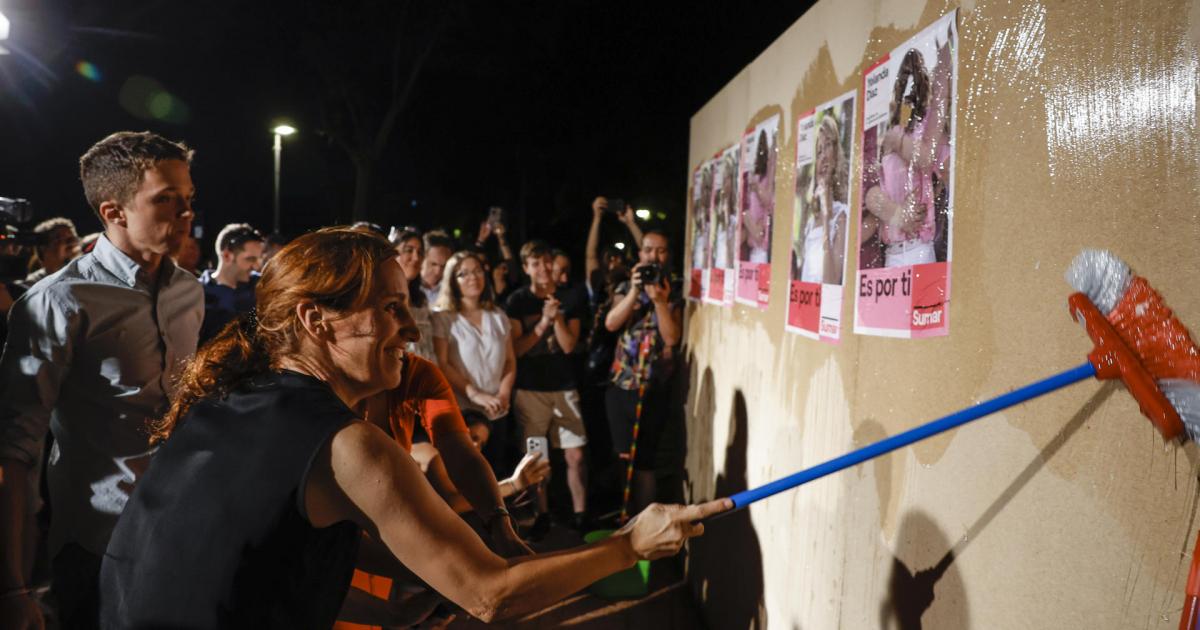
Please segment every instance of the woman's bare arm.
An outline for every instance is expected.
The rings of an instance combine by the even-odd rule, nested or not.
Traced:
[[[506,335],[504,340],[505,348],[505,361],[499,388],[498,394],[505,403],[505,410],[509,406],[515,381],[517,364],[512,331],[510,330]]]
[[[598,197],[592,204],[593,215],[586,242],[585,257],[585,280],[590,284],[591,279],[596,270],[600,269],[601,265],[599,247],[599,235],[603,212],[607,204],[606,200],[601,205],[602,197]]]
[[[414,461],[379,429],[365,422],[352,422],[337,432],[315,459],[304,492],[309,521],[318,528],[349,519],[364,527],[370,535],[386,544],[396,558],[446,597],[485,622],[512,618],[541,608],[579,590],[598,579],[632,565],[636,559],[660,557],[677,552],[687,537],[702,533],[704,527],[693,522],[731,507],[727,499],[694,506],[652,506],[625,528],[603,541],[557,554],[506,560],[489,551],[476,534],[451,510],[426,481]]]
[[[462,514],[473,510],[473,506],[462,494],[454,484],[437,449],[432,444],[424,443],[413,444],[412,457],[424,471],[426,478],[434,489],[456,513]]]

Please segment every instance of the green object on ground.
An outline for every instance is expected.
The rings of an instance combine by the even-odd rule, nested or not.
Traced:
[[[647,595],[651,562],[647,560],[640,560],[634,566],[601,579],[589,587],[589,591],[596,596],[606,599],[632,599]],[[615,530],[597,530],[587,533],[584,537],[585,542],[590,543],[598,541],[610,536]]]

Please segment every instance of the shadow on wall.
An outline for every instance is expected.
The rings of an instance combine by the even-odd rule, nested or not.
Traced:
[[[661,420],[665,423],[660,437],[656,461],[657,501],[665,503],[686,503],[689,496],[686,492],[687,478],[686,466],[690,452],[688,422],[688,404],[692,383],[697,383],[694,356],[689,351],[685,358],[676,366],[668,386],[669,402],[667,416]],[[711,427],[709,427],[709,439],[711,444]]]
[[[702,605],[704,618],[710,628],[723,630],[762,629],[768,626],[763,602],[763,581],[762,552],[748,510],[743,510],[707,523],[705,534],[692,542],[689,563],[689,578],[695,590],[696,601]],[[742,392],[738,389],[734,395],[730,430],[725,456],[724,472],[716,479],[715,496],[722,497],[747,489],[747,469],[748,422],[746,401]],[[707,370],[697,400],[702,403],[713,398],[712,373]],[[691,424],[693,431],[711,431],[711,410],[707,419],[698,413]],[[712,498],[693,496],[693,500]]]
[[[945,535],[929,516],[917,510],[905,515],[900,527],[889,586],[889,597],[880,609],[880,627],[902,630],[921,630],[923,614],[931,608],[936,597],[938,603],[936,627],[966,628],[969,615],[964,583],[954,565],[955,559],[965,552],[970,542],[978,538],[997,516],[1084,425],[1117,388],[1116,383],[1110,381],[1101,386],[987,508],[954,546],[950,546]],[[932,558],[944,549],[944,554],[934,563]],[[912,566],[929,568],[913,571]]]
[[[713,451],[713,435],[715,412],[715,385],[712,370],[706,367],[702,379],[698,378],[695,357],[689,353],[684,368],[679,372],[688,374],[688,389],[691,383],[699,383],[699,389],[687,393],[696,395],[694,399],[685,397],[685,418],[681,439],[683,443],[685,466],[681,487],[682,500],[687,503],[695,503],[714,498],[713,491],[714,474]]]
[[[922,616],[933,604],[936,596],[939,602],[940,620],[936,627],[966,628],[968,619],[966,593],[962,578],[954,564],[956,556],[946,536],[928,515],[920,511],[913,511],[905,514],[900,526],[888,590],[889,597],[880,608],[880,627],[886,630],[922,630]],[[933,564],[928,559],[939,553],[944,555]],[[915,571],[910,567],[927,567]]]

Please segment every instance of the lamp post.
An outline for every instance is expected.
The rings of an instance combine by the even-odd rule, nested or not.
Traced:
[[[273,199],[273,232],[277,234],[281,233],[280,228],[280,183],[282,140],[283,136],[288,136],[295,133],[296,129],[290,125],[282,124],[273,128],[274,140],[273,150],[274,154],[274,176]]]
[[[9,39],[10,30],[10,20],[2,13],[0,13],[0,41]],[[0,45],[0,55],[6,55],[10,52],[2,45]]]

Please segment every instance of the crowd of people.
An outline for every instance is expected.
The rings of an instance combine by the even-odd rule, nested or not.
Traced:
[[[7,323],[0,373],[0,627],[39,628],[48,612],[59,627],[328,627],[335,622],[387,626],[416,624],[436,610],[459,610],[489,622],[534,611],[638,560],[667,556],[704,529],[697,521],[728,508],[724,500],[695,506],[655,504],[656,450],[670,410],[667,394],[682,331],[682,290],[671,272],[671,243],[664,231],[640,229],[631,207],[609,209],[605,198],[594,200],[583,283],[572,284],[570,256],[540,240],[510,246],[506,225],[492,215],[466,247],[443,231],[369,224],[324,228],[287,241],[243,223],[228,224],[214,239],[215,267],[206,266],[192,231],[191,149],[148,132],[118,132],[98,142],[79,159],[84,193],[103,230],[81,239],[70,221],[55,218],[38,224],[26,276],[0,284],[0,312]],[[602,541],[540,556],[531,550],[553,521],[581,532],[602,522],[602,507],[589,504],[589,428],[607,424],[614,456],[635,469],[630,522]],[[600,250],[600,225],[608,213],[625,225],[639,248],[632,266],[619,249]],[[562,496],[548,490],[548,477],[566,480]],[[50,591],[39,591],[36,564],[44,567]]]

